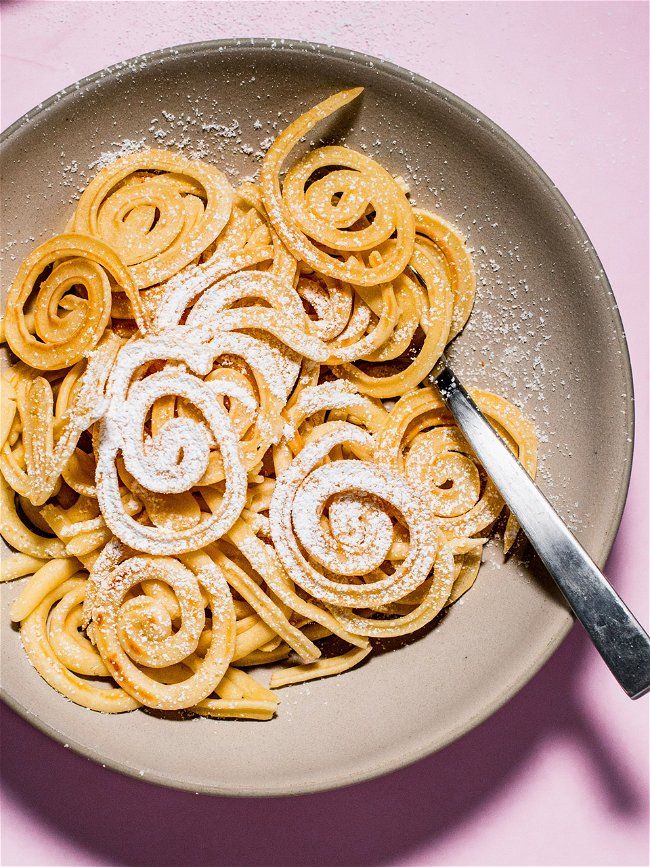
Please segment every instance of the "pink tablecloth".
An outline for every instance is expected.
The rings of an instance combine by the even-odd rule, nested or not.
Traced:
[[[338,792],[273,801],[229,800],[162,790],[116,775],[69,753],[3,708],[2,864],[9,865],[202,864],[585,865],[639,865],[648,863],[648,701],[629,702],[577,628],[558,653],[514,700],[477,730],[438,755],[382,779]],[[586,3],[251,3],[7,2],[2,5],[2,127],[53,92],[106,65],[159,47],[213,38],[251,36],[298,38],[340,45],[388,58],[442,84],[477,106],[507,130],[541,163],[573,205],[599,252],[616,293],[630,345],[637,392],[637,444],[629,500],[607,571],[647,624],[648,598],[648,402],[647,331],[648,313],[647,4],[618,2]]]

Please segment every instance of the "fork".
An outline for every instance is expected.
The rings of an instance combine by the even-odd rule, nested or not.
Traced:
[[[428,379],[438,390],[470,445],[570,606],[614,676],[628,695],[635,700],[650,691],[650,638],[498,434],[492,427],[472,400],[443,355]]]

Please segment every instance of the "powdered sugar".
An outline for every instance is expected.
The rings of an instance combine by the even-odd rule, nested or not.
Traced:
[[[129,139],[124,139],[120,142],[113,142],[112,145],[114,149],[112,150],[103,151],[97,159],[88,164],[89,170],[100,170],[113,163],[117,160],[121,158],[144,149],[146,146],[145,137],[137,140]]]

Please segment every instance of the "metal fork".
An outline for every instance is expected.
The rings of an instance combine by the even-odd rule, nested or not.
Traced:
[[[634,700],[650,690],[650,638],[595,564],[472,400],[443,356],[429,378],[440,394],[481,463],[491,478],[573,611],[586,630],[596,648],[625,692]]]

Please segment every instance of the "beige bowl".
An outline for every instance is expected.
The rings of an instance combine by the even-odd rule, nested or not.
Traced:
[[[575,527],[588,552],[602,565],[611,547],[621,517],[630,472],[633,428],[631,371],[621,322],[606,276],[579,222],[550,180],[524,151],[485,116],[438,86],[391,64],[344,50],[294,42],[239,40],[189,45],[148,55],[107,69],[54,96],[13,125],[2,138],[3,284],[6,288],[26,251],[64,227],[78,190],[96,170],[87,168],[105,153],[137,146],[184,146],[184,152],[211,160],[234,177],[255,174],[266,140],[307,107],[342,87],[365,85],[364,98],[320,133],[375,154],[394,174],[408,178],[415,201],[457,222],[474,248],[480,289],[471,322],[450,353],[465,381],[491,389],[519,402],[536,421],[541,438],[541,486]],[[267,723],[165,718],[140,711],[123,716],[102,715],[73,705],[45,684],[31,667],[9,622],[8,609],[22,582],[2,586],[2,675],[4,699],[30,722],[81,753],[118,770],[164,785],[222,794],[267,795],[311,791],[344,785],[396,769],[440,748],[482,721],[528,681],[566,635],[573,620],[527,548],[506,562],[496,541],[490,545],[476,587],[437,622],[399,647],[392,645],[345,675],[283,690],[277,719]]]

